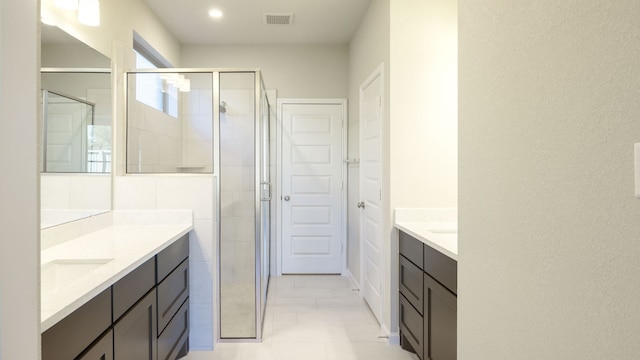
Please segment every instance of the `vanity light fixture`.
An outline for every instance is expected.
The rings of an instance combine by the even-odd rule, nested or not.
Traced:
[[[74,10],[78,9],[78,0],[54,0],[54,5],[58,8],[65,10]]]
[[[78,7],[78,21],[82,24],[89,26],[100,26],[100,5],[99,0],[79,0]]]
[[[223,17],[223,12],[219,9],[213,9],[209,10],[209,16],[213,18],[218,19]]]

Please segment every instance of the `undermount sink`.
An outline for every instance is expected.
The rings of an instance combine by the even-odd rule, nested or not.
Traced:
[[[114,259],[63,259],[53,260],[41,266],[41,292],[42,296],[46,296],[55,292],[80,280],[94,272],[96,270],[112,261]]]

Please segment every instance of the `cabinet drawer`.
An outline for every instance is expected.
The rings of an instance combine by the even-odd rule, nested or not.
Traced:
[[[404,257],[405,256],[400,256],[399,273],[399,281],[400,291],[405,297],[418,311],[422,316],[423,312],[423,271]]]
[[[443,285],[456,295],[457,293],[457,262],[449,257],[434,249],[429,246],[424,246],[424,271]]]
[[[158,332],[160,335],[171,319],[188,297],[189,293],[188,281],[189,277],[188,268],[189,262],[187,258],[176,269],[159,284],[157,289],[158,315]]]
[[[153,258],[144,263],[113,285],[113,316],[114,322],[118,319],[151,289],[155,286],[155,259]]]
[[[158,360],[174,360],[181,356],[186,355],[187,349],[187,343],[189,332],[189,322],[188,301],[185,301],[182,305],[174,317],[169,323],[164,331],[158,338]]]
[[[63,360],[74,359],[102,334],[111,324],[111,288],[108,288],[42,334],[42,360]]]
[[[420,241],[409,235],[399,230],[399,250],[400,254],[404,256],[413,263],[417,266],[422,269],[423,263],[423,250],[424,244]]]
[[[114,360],[113,353],[113,331],[109,330],[105,335],[92,346],[87,351],[76,360]]]
[[[401,293],[400,295],[399,318],[400,328],[403,338],[407,340],[416,353],[422,355],[423,353],[424,345],[423,318]]]
[[[189,234],[187,233],[157,255],[157,282],[159,283],[175,269],[182,261],[188,257],[189,253]]]

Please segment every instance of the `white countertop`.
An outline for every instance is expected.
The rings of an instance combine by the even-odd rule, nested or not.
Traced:
[[[113,284],[140,265],[193,229],[193,225],[185,223],[170,225],[113,225],[72,239],[45,249],[41,253],[42,276],[41,283],[41,332],[45,331]]]
[[[458,245],[457,222],[433,222],[421,221],[417,222],[405,221],[396,221],[395,225],[398,229],[412,236],[449,257],[457,261]]]

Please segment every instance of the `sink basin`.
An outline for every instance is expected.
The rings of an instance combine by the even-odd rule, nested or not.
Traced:
[[[114,259],[57,259],[42,265],[41,270],[41,293],[43,297],[56,292],[63,288],[72,284],[86,277],[96,270],[112,261]]]

